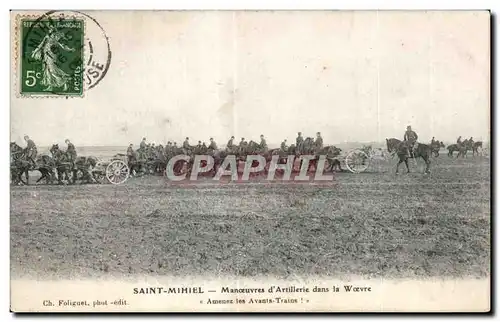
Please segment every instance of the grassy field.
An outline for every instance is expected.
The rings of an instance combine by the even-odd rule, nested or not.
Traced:
[[[490,165],[487,157],[456,159],[441,156],[433,160],[431,176],[420,173],[394,175],[394,161],[378,161],[369,172],[360,174],[337,173],[331,183],[326,185],[253,182],[249,184],[204,184],[184,186],[173,184],[160,177],[133,178],[122,185],[42,186],[11,187],[11,272],[13,277],[79,277],[118,276],[139,274],[158,275],[263,276],[285,277],[316,275],[339,277],[350,275],[369,277],[484,277],[490,275]]]

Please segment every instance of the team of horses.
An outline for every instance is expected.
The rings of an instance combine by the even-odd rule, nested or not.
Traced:
[[[98,161],[98,157],[88,156],[79,156],[72,163],[69,154],[59,148],[58,144],[54,144],[50,149],[50,155],[44,154],[37,155],[36,160],[30,160],[27,155],[24,149],[14,142],[10,142],[10,146],[11,164],[10,168],[11,172],[11,182],[14,184],[29,184],[29,171],[39,171],[41,175],[36,182],[37,183],[43,180],[48,184],[52,184],[56,180],[60,183],[74,183],[78,180],[85,181],[91,183],[97,182],[92,174],[92,170],[96,165]],[[25,178],[23,181],[23,174]]]
[[[164,174],[170,159],[179,155],[186,155],[191,157],[187,160],[182,159],[174,164],[173,170],[176,175],[186,172],[190,173],[194,167],[194,155],[210,155],[214,163],[210,171],[206,174],[215,174],[218,170],[227,156],[231,155],[235,156],[237,163],[246,162],[248,156],[257,155],[262,156],[266,163],[264,171],[268,171],[271,160],[277,156],[278,164],[287,164],[290,156],[298,157],[305,155],[310,156],[309,166],[308,170],[317,168],[320,156],[326,156],[325,172],[332,171],[343,171],[339,157],[342,150],[334,146],[317,147],[313,138],[307,137],[300,146],[291,145],[284,149],[280,148],[272,149],[262,148],[257,142],[251,141],[243,146],[234,145],[223,149],[211,149],[204,146],[190,146],[186,148],[171,146],[167,148],[161,146],[135,150],[131,153],[116,155],[126,159],[132,176],[138,176],[146,174]],[[36,182],[37,183],[43,180],[49,185],[56,181],[60,184],[81,182],[92,183],[100,182],[101,178],[96,177],[94,170],[100,159],[93,156],[79,156],[71,161],[70,155],[56,144],[52,145],[48,154],[39,154],[34,161],[29,159],[25,150],[14,142],[10,143],[11,164],[11,180],[13,184],[29,184],[29,171],[39,171],[41,175]],[[386,139],[387,151],[393,155],[397,155],[399,160],[396,167],[397,174],[401,163],[405,163],[408,172],[410,172],[408,158],[422,158],[426,164],[425,173],[430,173],[431,156],[437,157],[441,148],[445,147],[442,141],[435,141],[430,144],[417,143],[415,147],[410,151],[406,142],[395,138]],[[478,154],[478,148],[482,147],[482,142],[478,141],[470,145],[461,145],[455,144],[447,147],[450,157],[455,150],[459,152],[458,156],[465,156],[471,149],[474,155]],[[361,149],[369,158],[373,152],[372,146],[365,146]],[[293,167],[292,171],[300,171],[303,161],[301,160],[298,167]],[[258,161],[254,160],[252,166],[258,166]],[[208,161],[202,161],[201,166],[206,166]]]
[[[472,155],[475,156],[475,155],[479,155],[479,149],[482,149],[483,145],[482,141],[472,142],[468,140],[466,140],[460,144],[458,143],[447,146],[448,154],[449,157],[453,157],[454,152],[458,152],[456,157],[458,157],[462,156],[464,159],[467,155],[467,151],[472,151]]]
[[[266,165],[265,170],[268,171],[270,163],[273,157],[277,156],[278,164],[286,164],[289,155],[299,156],[304,155],[311,155],[308,171],[316,167],[321,155],[325,155],[327,162],[325,171],[342,170],[340,162],[337,158],[342,150],[334,146],[326,146],[319,149],[314,146],[314,139],[306,138],[299,148],[292,145],[284,149],[263,149],[258,143],[251,141],[243,147],[235,146],[225,149],[215,150],[204,147],[192,146],[185,148],[171,147],[167,149],[160,146],[154,147],[149,146],[145,149],[134,150],[130,155],[124,154],[116,154],[115,158],[126,159],[132,176],[140,176],[146,174],[164,174],[169,160],[178,155],[188,155],[189,160],[182,159],[174,164],[173,170],[176,175],[185,172],[190,173],[193,168],[195,155],[208,155],[213,158],[214,164],[209,173],[215,173],[222,164],[223,160],[229,155],[234,155],[238,163],[245,162],[249,155],[258,155],[264,158]],[[37,183],[43,180],[48,184],[56,183],[61,184],[81,182],[92,183],[100,182],[101,178],[93,171],[100,160],[93,156],[79,156],[72,162],[70,155],[55,143],[49,150],[50,154],[39,154],[34,161],[29,159],[25,150],[13,141],[10,145],[11,159],[11,183],[16,184],[29,184],[29,171],[39,171],[41,175],[36,182]],[[252,166],[258,166],[258,161],[253,161]],[[207,161],[202,161],[202,166],[206,166]],[[303,165],[301,161],[299,168]]]
[[[317,167],[317,163],[321,155],[325,155],[327,163],[324,171],[332,171],[337,170],[342,171],[341,163],[337,158],[340,154],[342,150],[334,146],[327,146],[316,149],[313,138],[306,138],[299,148],[294,145],[292,145],[283,149],[279,148],[273,149],[262,148],[257,142],[251,141],[247,144],[243,146],[233,146],[222,149],[213,149],[203,146],[190,146],[185,148],[175,147],[164,148],[160,146],[135,150],[128,158],[129,167],[134,175],[140,175],[146,173],[164,173],[169,160],[174,157],[180,155],[189,156],[188,160],[181,159],[176,162],[173,167],[173,171],[175,175],[185,172],[190,173],[194,167],[194,155],[205,155],[210,156],[213,160],[212,166],[207,174],[212,175],[216,173],[227,156],[234,156],[237,164],[246,163],[248,156],[257,155],[261,156],[266,162],[264,170],[268,171],[271,162],[273,158],[277,159],[277,164],[286,164],[289,156],[299,157],[303,155],[311,155],[308,171]],[[253,160],[252,167],[258,167],[258,160]],[[203,167],[207,166],[207,161],[202,159],[201,166]],[[297,170],[301,168],[302,162],[299,167],[292,170]]]

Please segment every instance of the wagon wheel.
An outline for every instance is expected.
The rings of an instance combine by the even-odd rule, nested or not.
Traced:
[[[106,178],[105,172],[107,164],[107,162],[105,161],[98,161],[91,171],[91,173],[93,177],[97,182],[98,183],[102,184],[106,182],[107,181]]]
[[[351,150],[347,155],[345,159],[345,163],[348,169],[353,173],[360,173],[365,171],[368,167],[371,161],[368,155],[364,152],[360,150]]]
[[[110,183],[115,184],[121,184],[125,182],[128,178],[130,173],[130,170],[126,163],[120,160],[113,160],[106,168],[106,177]]]

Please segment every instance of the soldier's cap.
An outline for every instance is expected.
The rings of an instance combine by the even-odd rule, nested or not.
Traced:
[[[213,140],[213,138],[210,138],[210,140]]]
[[[231,136],[232,139],[234,139],[234,136]]]
[[[298,132],[298,134],[302,134],[302,132]]]
[[[242,140],[244,140],[243,136],[241,139]]]
[[[318,132],[317,132],[318,135],[322,133]]]
[[[146,140],[145,136],[143,139],[144,140]]]
[[[189,137],[186,137],[186,140],[189,140]]]
[[[25,139],[29,139],[29,136],[27,135],[24,136]]]

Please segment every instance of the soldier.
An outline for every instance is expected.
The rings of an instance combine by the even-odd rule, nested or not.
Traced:
[[[317,132],[317,137],[314,144],[315,144],[316,149],[320,150],[319,149],[323,148],[323,138],[322,140],[321,133],[319,132]]]
[[[261,140],[259,146],[262,150],[266,151],[268,147],[267,146],[266,139],[265,141],[264,135],[261,134],[260,137]]]
[[[246,147],[247,143],[245,140],[245,138],[241,138],[241,140],[239,144],[239,147],[242,148]]]
[[[217,145],[213,138],[210,138],[210,144],[208,148],[208,149],[213,150],[217,150]]]
[[[285,152],[288,150],[287,143],[287,139],[285,139],[281,144],[281,149],[284,153]]]
[[[199,140],[197,146],[196,147],[199,151],[202,147],[202,142],[203,141]]]
[[[458,137],[456,142],[458,143],[456,144],[460,146],[462,144],[461,137],[461,136]]]
[[[186,137],[185,141],[184,141],[182,146],[183,152],[183,153],[188,154],[190,152],[191,148],[191,147],[189,143],[189,137]]]
[[[414,150],[415,144],[418,138],[418,136],[416,132],[412,130],[411,126],[407,126],[407,129],[405,133],[404,134],[404,141],[407,142],[408,150],[409,148],[410,155],[413,159],[414,156]]]
[[[202,146],[203,151],[207,151],[208,148],[205,142],[204,143],[203,141]]]
[[[436,141],[435,142],[435,137],[432,137],[431,144],[431,146],[435,145]]]
[[[76,159],[77,155],[76,149],[74,145],[71,143],[69,139],[66,139],[65,142],[67,144],[67,148],[66,152],[72,165],[72,167],[74,167],[74,163]]]
[[[147,146],[146,139],[145,137],[144,137],[141,142],[140,145],[140,150],[144,152],[145,151]]]
[[[232,149],[234,144],[233,145],[234,136],[231,136],[231,137],[227,144],[227,149]]]
[[[35,162],[37,155],[37,149],[35,144],[34,141],[29,138],[30,137],[26,135],[25,134],[24,139],[27,143],[27,147],[25,149],[26,156],[28,161],[33,165],[31,166],[35,166]]]
[[[132,145],[131,143],[127,149],[127,154],[128,164],[130,165],[133,160],[134,156],[133,144]]]
[[[296,139],[296,147],[298,151],[301,151],[302,149],[302,147],[304,140],[302,136],[302,133],[300,132],[298,132],[298,135]]]

